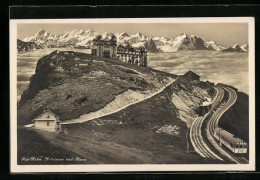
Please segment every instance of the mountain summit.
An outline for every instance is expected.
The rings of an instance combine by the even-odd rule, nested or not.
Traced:
[[[248,52],[248,47],[247,43],[242,46],[237,45],[237,44],[232,47],[224,47],[217,43],[213,41],[208,41],[201,37],[197,35],[188,35],[185,33],[183,33],[178,36],[174,38],[161,37],[148,37],[139,32],[133,35],[130,35],[125,32],[113,34],[114,33],[106,32],[100,34],[91,29],[83,30],[76,29],[70,32],[64,34],[54,35],[42,29],[33,36],[24,38],[23,41],[26,42],[33,42],[39,45],[49,47],[65,47],[69,45],[74,45],[74,47],[91,48],[92,41],[96,36],[101,35],[103,39],[110,39],[110,37],[114,35],[117,37],[117,41],[118,45],[126,46],[139,47],[146,47],[149,52],[159,52],[157,51],[166,52],[173,52],[187,50],[208,50],[228,52]]]

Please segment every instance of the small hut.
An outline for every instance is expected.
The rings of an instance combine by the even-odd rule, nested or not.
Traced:
[[[34,127],[37,129],[53,132],[60,132],[61,130],[60,119],[61,118],[49,110],[44,110],[43,113],[34,119],[33,118],[34,123]]]

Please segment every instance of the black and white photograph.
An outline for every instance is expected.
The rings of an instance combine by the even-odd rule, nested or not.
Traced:
[[[114,171],[198,171],[235,170],[250,171],[255,169],[255,131],[254,48],[254,18],[249,17],[237,18],[182,18],[72,19],[10,20],[10,63],[11,97],[10,101],[11,111],[11,171],[16,172],[73,172]]]

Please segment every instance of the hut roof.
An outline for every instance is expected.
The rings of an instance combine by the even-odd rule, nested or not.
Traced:
[[[38,120],[59,120],[60,117],[55,114],[49,110],[44,110],[43,113],[40,114],[40,115],[33,119],[33,121]],[[48,113],[52,115],[52,117],[50,116],[49,118],[47,115]]]
[[[183,75],[186,77],[196,77],[196,78],[200,77],[200,76],[193,72],[189,70],[188,72]]]

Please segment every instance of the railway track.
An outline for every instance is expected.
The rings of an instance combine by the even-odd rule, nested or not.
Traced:
[[[250,162],[244,157],[236,157],[237,160],[241,162],[241,164],[248,164]]]
[[[233,155],[234,154],[220,147],[214,138],[214,129],[217,128],[218,128],[218,124],[219,120],[226,111],[235,103],[237,99],[237,95],[235,91],[232,89],[228,87],[223,87],[221,88],[217,88],[218,94],[220,98],[216,98],[218,99],[213,103],[215,103],[214,106],[212,104],[212,109],[213,109],[222,101],[224,94],[224,90],[228,92],[229,98],[225,104],[221,105],[220,106],[214,113],[211,117],[207,124],[207,134],[206,132],[207,136],[208,139],[216,150],[218,150],[220,153],[221,154],[232,161],[238,164],[244,164],[248,163],[248,160],[244,157],[237,157]]]
[[[224,90],[221,88],[215,88],[216,92],[215,96],[214,97],[212,103],[213,101],[212,105],[212,109],[214,109],[222,100],[224,96]]]
[[[221,109],[220,107],[218,113],[216,113],[216,119],[214,123],[214,128],[217,128],[218,126],[218,124],[219,120],[224,113],[235,103],[237,99],[237,95],[235,91],[233,89],[229,88],[222,88],[227,91],[229,95],[229,98],[226,104],[225,103]]]
[[[216,97],[215,101],[213,101],[212,105],[212,109],[213,111],[216,107],[216,106],[220,104],[223,99],[224,95],[224,90],[221,88],[216,88],[217,93],[217,97]],[[217,127],[215,122],[214,120],[217,116],[217,115],[221,109],[220,107],[219,109],[217,109],[215,113],[212,116],[208,123],[210,123],[209,129],[211,134],[214,134],[214,129]]]
[[[218,128],[218,124],[219,120],[226,111],[235,103],[237,99],[237,95],[235,91],[232,89],[228,87],[219,87],[215,88],[215,95],[212,101],[212,106],[211,111],[203,116],[195,118],[190,129],[190,136],[191,142],[196,152],[202,156],[203,157],[205,157],[222,160],[222,156],[227,158],[232,161],[238,164],[247,164],[248,160],[244,157],[238,157],[234,156],[234,154],[226,150],[219,146],[214,137],[214,128]],[[215,154],[206,144],[201,134],[202,129],[202,125],[204,121],[209,115],[212,111],[214,113],[213,114],[210,119],[207,123],[206,128],[206,132],[207,138],[209,141],[218,152],[222,155],[221,157]],[[227,93],[228,91],[228,101],[223,104],[221,104],[222,101],[226,90]],[[218,107],[217,109],[215,108]]]
[[[221,158],[217,155],[211,150],[210,149],[206,144],[203,139],[201,132],[203,122],[208,115],[208,112],[205,116],[201,117],[196,117],[191,126],[190,131],[190,136],[191,142],[196,152],[202,156],[202,157],[223,160],[222,158]]]
[[[223,160],[222,158],[217,155],[208,147],[204,141],[201,133],[202,125],[204,121],[209,114],[210,113],[208,113],[203,116],[197,117],[196,117],[191,126],[190,131],[190,136],[191,142],[196,152],[202,156],[203,157],[211,158],[216,159]],[[215,94],[213,99],[212,102],[212,108],[215,108],[216,105],[218,105],[218,103],[222,101],[224,95],[224,91],[221,88],[219,89],[216,88]]]

